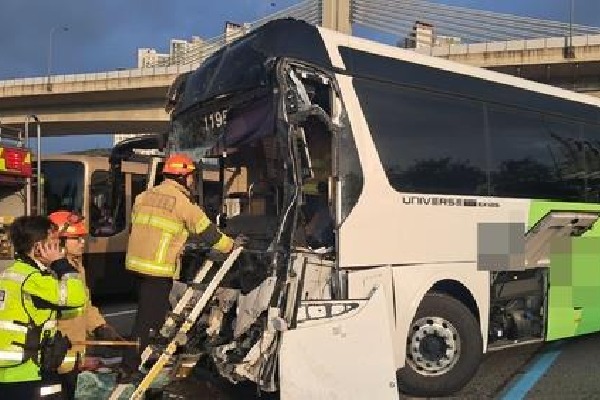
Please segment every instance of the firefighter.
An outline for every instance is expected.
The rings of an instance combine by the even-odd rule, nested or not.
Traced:
[[[85,287],[77,272],[62,255],[58,241],[53,235],[53,225],[47,217],[40,216],[17,217],[11,225],[9,233],[16,255],[16,261],[0,274],[0,393],[3,398],[12,399],[39,399],[42,393],[41,382],[50,373],[54,373],[64,360],[70,344],[69,339],[56,330],[57,311],[62,310],[81,310],[86,300]]]
[[[192,200],[195,182],[194,173],[195,167],[192,159],[185,155],[173,155],[165,161],[163,169],[164,181],[136,197],[132,212],[132,224],[126,256],[126,268],[141,276],[138,303],[138,309],[132,335],[139,338],[141,351],[148,345],[149,329],[159,330],[169,309],[169,296],[177,271],[177,260],[189,235],[193,235],[219,253],[229,254],[235,246],[242,245],[246,237],[238,237],[235,241],[219,231],[216,225],[211,222],[203,210]],[[125,352],[120,379],[123,382],[130,380],[140,364],[140,354],[133,349]]]
[[[86,340],[89,334],[95,339],[110,340],[123,340],[116,331],[109,325],[96,307],[92,305],[88,289],[86,284],[88,300],[81,314],[75,316],[68,312],[61,312],[62,319],[58,322],[58,329],[73,341],[81,342]],[[85,271],[82,260],[87,229],[81,216],[70,211],[56,211],[49,215],[50,220],[58,227],[57,234],[62,248],[69,263],[75,267],[85,286]],[[75,344],[70,350],[69,362],[65,362],[58,370],[64,398],[70,400],[75,398],[75,394],[79,365],[72,361],[78,360],[83,361],[85,356],[85,346]]]

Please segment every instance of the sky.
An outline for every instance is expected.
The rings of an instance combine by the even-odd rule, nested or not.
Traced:
[[[297,3],[298,0],[92,0],[0,0],[0,80],[18,77],[45,76],[47,72],[49,40],[52,27],[68,26],[68,31],[56,30],[53,35],[52,74],[88,73],[136,67],[138,47],[150,47],[166,53],[171,38],[189,39],[193,35],[208,38],[222,34],[225,21],[240,22],[250,22]],[[568,21],[571,0],[434,0],[439,3],[539,18]],[[98,146],[109,147],[112,142],[105,136],[96,135],[84,137],[76,137],[71,140],[49,138],[44,140],[45,151],[54,152],[85,149]],[[575,0],[575,23],[600,27],[600,0]],[[385,41],[390,38],[367,31],[359,31],[359,35]]]

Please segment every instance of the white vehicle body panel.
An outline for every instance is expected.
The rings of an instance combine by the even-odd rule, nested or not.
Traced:
[[[379,286],[367,300],[356,300],[361,303],[358,309],[336,317],[304,322],[295,329],[283,333],[279,356],[280,360],[281,398],[287,400],[322,399],[327,400],[361,400],[369,398],[385,400],[399,399],[396,383],[395,365],[391,351],[392,339],[389,333],[389,323],[386,297],[383,289]]]

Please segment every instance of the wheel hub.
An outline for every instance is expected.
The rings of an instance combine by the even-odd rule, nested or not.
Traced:
[[[452,369],[458,360],[460,355],[460,338],[456,329],[451,323],[443,318],[437,317],[427,317],[419,319],[412,324],[407,343],[407,363],[418,373],[424,375],[440,375],[445,373]]]

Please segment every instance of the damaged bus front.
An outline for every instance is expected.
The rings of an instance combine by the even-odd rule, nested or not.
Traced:
[[[193,329],[184,352],[188,354],[202,354],[201,364],[208,365],[233,383],[251,381],[267,392],[279,392],[282,398],[397,398],[396,379],[389,302],[382,285],[372,284],[361,298],[348,298],[347,276],[340,267],[338,255],[338,228],[356,203],[362,187],[358,154],[334,76],[321,66],[329,64],[325,49],[316,49],[310,45],[321,41],[316,28],[298,21],[283,20],[273,23],[242,38],[211,56],[198,70],[184,76],[174,84],[171,94],[172,126],[168,147],[170,153],[187,153],[206,168],[213,167],[219,172],[219,179],[204,183],[201,201],[208,214],[232,237],[242,233],[249,238],[249,242],[213,298],[212,302]],[[282,31],[291,27],[307,39],[291,45]]]

